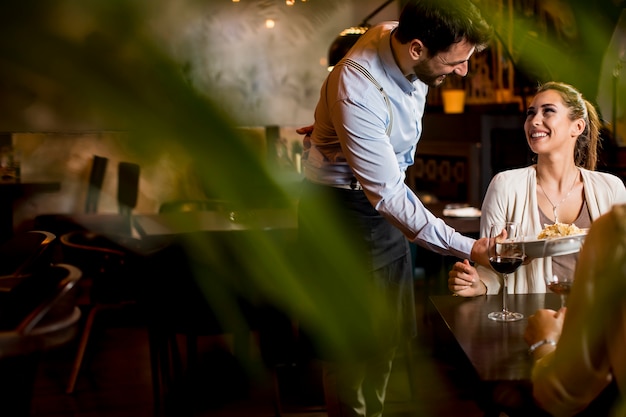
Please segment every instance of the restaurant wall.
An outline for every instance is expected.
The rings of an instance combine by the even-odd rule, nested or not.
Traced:
[[[79,213],[84,212],[90,172],[93,164],[94,155],[109,158],[98,205],[98,213],[118,213],[117,193],[118,185],[117,167],[120,162],[131,162],[139,164],[140,170],[138,202],[134,212],[143,213],[155,213],[161,202],[182,198],[201,198],[203,193],[191,166],[189,156],[172,148],[167,153],[145,154],[136,152],[129,144],[130,138],[128,133],[117,131],[94,131],[92,132],[44,132],[14,133],[12,137],[14,145],[21,157],[21,176],[26,181],[58,181],[61,185],[61,191],[30,195],[16,201],[14,209],[14,225],[18,230],[31,228],[35,216],[44,213]]]
[[[357,25],[384,2],[380,0],[318,0],[298,1],[292,6],[286,6],[284,1],[241,1],[237,3],[228,1],[210,2],[186,21],[171,39],[171,48],[178,60],[184,63],[186,73],[196,88],[224,105],[239,124],[252,126],[307,124],[311,122],[320,87],[327,74],[327,54],[329,45],[343,29]],[[397,18],[399,5],[392,3],[371,19],[370,24]],[[265,27],[269,18],[275,23],[272,28]]]
[[[331,43],[343,29],[356,25],[385,2],[378,0],[297,0],[293,6],[286,6],[284,0],[215,0],[207,1],[187,0],[175,2],[161,0],[149,11],[153,14],[137,19],[137,28],[121,29],[122,35],[108,33],[109,28],[92,27],[94,18],[85,10],[69,10],[60,6],[55,21],[61,22],[53,31],[86,50],[94,50],[99,59],[124,62],[126,53],[133,54],[130,43],[140,36],[147,36],[180,67],[180,72],[201,95],[211,98],[240,126],[297,125],[310,122],[322,82],[327,74],[326,56]],[[121,126],[112,124],[90,102],[106,99],[106,90],[96,97],[83,97],[80,91],[72,90],[71,81],[48,78],[56,68],[48,73],[40,61],[35,63],[36,70],[19,67],[21,57],[8,59],[17,59],[18,65],[6,65],[0,73],[0,132],[36,131],[117,130]],[[398,7],[395,1],[380,11],[369,23],[398,18]],[[89,67],[98,70],[97,64],[89,63],[90,57],[77,48],[71,60],[84,60],[76,68]],[[43,59],[46,51],[25,51]],[[268,29],[265,22],[273,19],[274,26]],[[72,66],[68,66],[64,74],[71,75]],[[115,36],[127,36],[132,39],[116,39]]]

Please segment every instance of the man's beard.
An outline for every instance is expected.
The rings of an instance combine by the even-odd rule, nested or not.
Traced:
[[[424,62],[420,63],[413,67],[413,70],[418,79],[419,79],[430,87],[439,87],[444,81],[447,76],[452,74],[434,74],[430,68],[427,64],[428,60]]]

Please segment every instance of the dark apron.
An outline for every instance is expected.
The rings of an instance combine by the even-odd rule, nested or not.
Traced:
[[[416,332],[416,323],[412,259],[407,238],[395,227],[374,209],[363,191],[350,190],[314,184],[304,180],[299,205],[299,236],[305,248],[308,240],[316,240],[315,230],[307,230],[303,216],[319,207],[319,202],[325,199],[334,203],[350,238],[354,248],[362,251],[359,259],[368,262],[369,277],[363,279],[373,279],[376,286],[381,289],[392,303],[394,310],[395,323],[388,323],[394,330],[390,339],[391,344],[397,345],[402,337],[413,337]],[[338,259],[319,260],[328,263],[341,261]]]

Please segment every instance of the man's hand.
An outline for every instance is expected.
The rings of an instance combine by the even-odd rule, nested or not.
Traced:
[[[470,263],[467,259],[462,262],[456,262],[453,267],[449,272],[448,287],[454,294],[466,297],[472,297],[486,294],[487,289],[483,282],[479,278],[477,271]]]
[[[476,240],[471,250],[471,260],[478,264],[486,267],[491,268],[489,261],[489,257],[488,252],[490,241],[487,237]],[[492,241],[491,244],[495,244]]]
[[[296,133],[304,135],[309,135],[312,133],[314,125],[309,125],[309,126],[301,127],[297,129],[296,128]]]

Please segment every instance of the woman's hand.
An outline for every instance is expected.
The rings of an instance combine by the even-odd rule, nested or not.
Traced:
[[[551,340],[557,343],[560,337],[566,312],[566,308],[563,308],[558,311],[547,309],[540,309],[535,312],[535,314],[528,317],[528,323],[523,337],[529,346],[541,340]]]
[[[448,287],[454,294],[465,297],[472,297],[486,294],[486,287],[479,277],[477,271],[469,262],[467,259],[462,262],[456,262],[453,267],[449,272]]]

